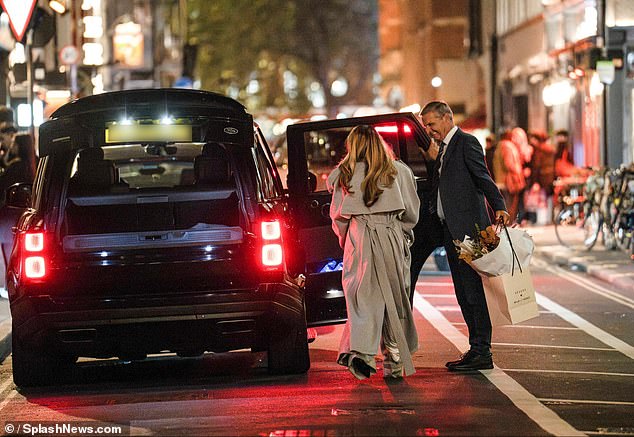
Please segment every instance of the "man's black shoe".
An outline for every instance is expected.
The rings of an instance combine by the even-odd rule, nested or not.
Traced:
[[[459,364],[463,362],[472,355],[476,353],[471,350],[466,351],[468,352],[463,353],[459,359],[457,360],[447,362],[445,365],[448,368],[455,365]]]
[[[448,366],[449,371],[463,371],[478,370],[493,369],[493,362],[491,354],[481,355],[482,354],[471,353],[458,363]]]

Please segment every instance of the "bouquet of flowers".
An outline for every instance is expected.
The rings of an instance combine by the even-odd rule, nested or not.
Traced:
[[[484,230],[481,230],[478,224],[475,224],[476,232],[473,238],[466,235],[464,241],[454,240],[454,243],[458,252],[459,259],[463,260],[468,263],[478,259],[491,252],[499,246],[500,238],[492,225],[487,226]]]

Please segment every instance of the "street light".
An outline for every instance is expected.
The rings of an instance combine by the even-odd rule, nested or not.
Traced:
[[[67,12],[67,1],[65,0],[50,0],[49,3],[49,7],[54,11],[61,15]]]

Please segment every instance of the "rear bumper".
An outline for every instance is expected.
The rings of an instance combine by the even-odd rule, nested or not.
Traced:
[[[263,283],[257,290],[244,290],[193,296],[177,299],[137,298],[115,302],[93,299],[70,303],[53,300],[49,297],[25,297],[11,302],[14,341],[18,341],[27,347],[49,353],[91,357],[134,356],[167,351],[178,352],[224,351],[235,349],[258,347],[262,342],[262,333],[270,326],[294,326],[298,323],[303,323],[304,313],[303,291],[293,285],[284,283]]]

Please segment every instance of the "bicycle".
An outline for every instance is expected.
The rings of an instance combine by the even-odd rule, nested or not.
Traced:
[[[622,168],[618,186],[613,196],[613,200],[610,206],[610,211],[613,215],[612,230],[615,237],[615,242],[617,247],[630,255],[634,253],[634,164],[628,168]]]
[[[573,177],[559,178],[553,182],[554,192],[557,202],[553,211],[553,222],[556,236],[560,244],[569,247],[575,245],[580,239],[578,230],[582,229],[584,223],[586,198],[584,194],[584,185],[586,181],[586,177],[582,176],[571,176]]]

